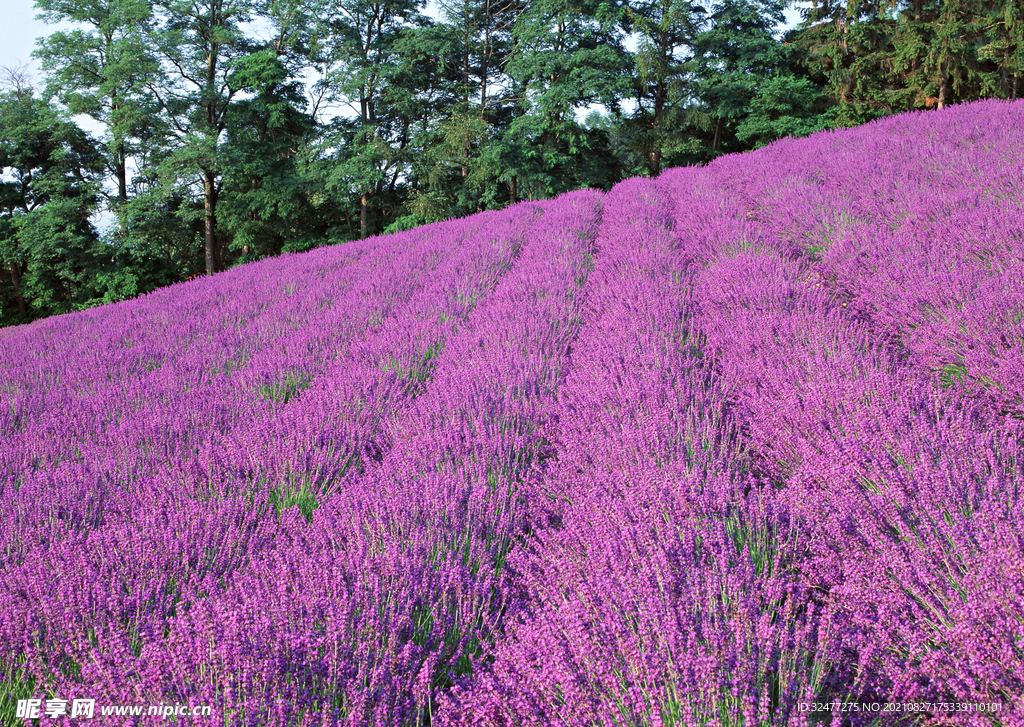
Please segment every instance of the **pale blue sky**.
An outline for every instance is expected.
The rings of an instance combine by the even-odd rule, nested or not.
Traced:
[[[35,20],[36,10],[31,0],[2,0],[2,11],[0,11],[0,60],[1,67],[12,67],[22,64],[32,64],[37,70],[38,64],[33,63],[31,56],[37,37],[48,35],[53,29],[41,21]],[[41,81],[36,70],[33,74],[37,84]]]

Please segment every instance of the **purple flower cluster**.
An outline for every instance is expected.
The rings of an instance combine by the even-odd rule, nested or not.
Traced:
[[[0,332],[0,721],[12,722],[16,699],[91,698],[105,704],[212,704],[215,721],[227,725],[696,725],[1024,725],[1024,153],[1024,103],[985,102],[772,144],[758,152],[622,183],[609,193],[583,192],[347,245],[257,263],[130,301]],[[842,715],[824,715],[819,705],[841,703]]]
[[[448,715],[452,724],[550,725],[701,724],[724,719],[733,724],[769,724],[796,712],[797,701],[818,686],[820,626],[805,589],[791,571],[800,541],[772,492],[758,489],[737,429],[725,419],[725,400],[702,334],[693,326],[695,277],[699,270],[686,243],[674,229],[673,206],[698,201],[684,189],[674,198],[660,181],[633,180],[618,186],[607,199],[583,332],[574,350],[574,367],[558,394],[557,459],[544,486],[558,527],[544,529],[509,561],[526,593],[525,606],[497,648],[492,669],[464,692],[455,689]]]

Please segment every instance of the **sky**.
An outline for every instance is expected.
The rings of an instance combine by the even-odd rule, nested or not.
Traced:
[[[37,12],[31,0],[3,0],[3,10],[0,14],[0,61],[0,67],[14,67],[25,64],[31,64],[37,69],[33,71],[33,78],[37,83],[41,80],[38,71],[38,64],[34,63],[31,54],[35,47],[36,37],[48,35],[53,29],[43,22],[34,19]]]

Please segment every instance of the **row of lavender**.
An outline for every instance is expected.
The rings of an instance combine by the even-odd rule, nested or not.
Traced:
[[[881,335],[822,284],[815,263],[791,258],[789,245],[753,220],[745,227],[750,247],[707,266],[697,288],[706,290],[698,325],[707,336],[708,352],[719,360],[719,382],[732,389],[734,418],[747,434],[752,456],[786,501],[787,519],[798,527],[807,544],[796,566],[802,582],[827,610],[828,632],[837,654],[827,695],[873,702],[1000,705],[1001,715],[949,714],[929,709],[929,720],[959,724],[1020,724],[1024,717],[1020,696],[1024,693],[1024,630],[1019,605],[1024,586],[1024,527],[1020,503],[1022,431],[1017,421],[1000,416],[967,391],[943,391],[930,371],[905,355],[899,341]],[[912,716],[886,717],[891,722],[914,722]]]
[[[999,704],[1000,711],[845,715],[848,724],[1024,724],[1024,556],[1019,367],[1019,263],[1022,247],[1021,106],[991,103],[872,124],[619,186],[608,197],[586,192],[344,248],[250,266],[192,288],[1,334],[0,569],[0,695],[97,696],[102,702],[211,703],[225,724],[773,725],[818,723],[805,705],[838,700]]]
[[[809,141],[778,144],[755,156],[727,158],[705,170],[673,170],[654,183],[637,180],[621,185],[608,197],[590,311],[557,407],[556,463],[546,471],[543,486],[555,501],[553,524],[512,557],[527,596],[487,674],[449,697],[446,724],[760,725],[821,723],[811,704],[910,705],[907,713],[844,712],[831,723],[1024,725],[1024,511],[1018,363],[1021,359],[1019,261],[1024,245],[1023,108],[989,103],[933,118],[911,117]],[[921,156],[942,162],[919,172]]]
[[[195,655],[169,668],[166,655],[175,651],[174,623],[185,629],[192,613],[276,547],[278,529],[271,504],[315,507],[347,475],[366,470],[389,446],[383,420],[423,388],[437,353],[516,261],[542,208],[523,204],[512,211],[429,228],[392,239],[247,267],[190,289],[191,296],[167,290],[132,304],[49,321],[26,331],[5,332],[2,507],[0,617],[1,692],[69,697],[77,693],[119,704],[133,699],[165,702],[223,693],[227,684],[214,677],[168,683],[175,672],[197,667]],[[188,630],[188,638],[214,639],[209,633]]]
[[[1021,114],[1017,105],[992,103],[966,106],[928,120],[892,119],[837,136],[823,136],[804,144],[781,144],[764,151],[761,164],[738,164],[734,157],[715,169],[722,189],[733,189],[746,199],[768,232],[793,244],[793,250],[820,262],[814,273],[846,305],[871,322],[875,335],[888,339],[920,365],[935,372],[941,385],[970,389],[990,403],[996,411],[1024,417],[1024,201],[1021,197]]]
[[[772,452],[776,474],[799,485],[792,490],[821,534],[815,569],[825,576],[822,587],[847,594],[840,621],[857,625],[847,637],[862,642],[863,682],[876,693],[932,700],[1003,703],[1008,724],[1024,721],[1024,616],[1024,515],[1021,502],[1024,347],[1022,276],[1024,272],[1024,127],[1020,105],[991,103],[961,108],[917,124],[890,121],[860,130],[859,136],[877,151],[856,161],[849,152],[832,154],[827,170],[838,182],[827,183],[821,152],[835,140],[768,151],[762,168],[722,165],[718,187],[741,186],[759,231],[780,243],[781,256],[804,266],[781,274],[797,289],[819,289],[830,307],[809,315],[816,321],[836,319],[818,334],[813,323],[785,323],[798,336],[793,344],[753,337],[759,357],[774,359],[774,371],[806,366],[809,374],[792,373],[778,383],[747,368],[741,390],[760,387],[773,393],[750,405],[763,451]],[[850,341],[835,364],[810,356],[805,343],[844,331]],[[826,236],[799,218],[824,207],[844,222]]]
[[[510,564],[519,572],[527,603],[497,648],[493,667],[476,683],[451,695],[446,723],[518,725],[779,724],[799,718],[799,703],[818,694],[829,657],[820,637],[821,622],[791,566],[802,544],[773,491],[759,487],[737,431],[725,418],[726,400],[693,322],[695,265],[691,249],[673,233],[673,208],[700,202],[693,194],[670,197],[661,183],[634,179],[617,187],[608,197],[588,313],[570,376],[558,393],[557,426],[551,429],[558,456],[544,483],[556,525],[540,532],[530,547],[518,550]]]
[[[586,278],[590,249],[598,222],[599,195],[590,193],[562,198],[537,221],[513,269],[449,340],[425,389],[384,422],[391,445],[378,463],[341,481],[308,523],[292,512],[282,519],[273,550],[181,624],[181,637],[191,641],[155,670],[173,687],[211,684],[201,696],[241,723],[387,725],[427,723],[436,714],[438,695],[473,673],[474,663],[501,631],[502,615],[515,605],[504,563],[509,548],[530,524],[529,473],[543,446],[537,434],[577,324],[576,310]],[[182,665],[210,629],[217,631],[217,654]]]

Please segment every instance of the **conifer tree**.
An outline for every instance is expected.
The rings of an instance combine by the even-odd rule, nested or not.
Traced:
[[[618,174],[602,131],[585,127],[577,120],[577,111],[598,103],[618,113],[620,100],[630,87],[628,57],[624,51],[620,8],[613,4],[586,0],[534,0],[518,17],[514,31],[515,48],[506,68],[520,98],[522,112],[513,118],[503,136],[506,158],[519,166],[515,171],[521,195],[545,197],[582,186],[608,186]]]
[[[400,39],[413,28],[425,25],[426,19],[419,13],[423,0],[343,0],[327,9],[322,28],[324,75],[322,83],[330,100],[350,112],[349,116],[336,118],[330,131],[328,146],[345,150],[342,158],[337,158],[330,182],[335,187],[352,189],[359,199],[359,235],[364,238],[376,231],[376,215],[386,191],[393,187],[404,170],[404,154],[409,145],[412,127],[406,96],[390,82],[402,65]]]
[[[787,71],[787,49],[774,37],[773,30],[783,22],[784,3],[780,0],[718,0],[712,8],[706,28],[694,38],[694,92],[709,108],[714,119],[714,132],[711,142],[712,154],[721,149],[735,151],[725,137],[735,133],[735,127],[750,113],[750,105],[755,96],[771,79]]]
[[[689,0],[646,0],[629,4],[626,11],[626,28],[638,35],[637,50],[633,58],[633,90],[637,109],[628,126],[632,143],[646,160],[646,173],[655,177],[664,166],[666,156],[677,162],[688,153],[696,152],[700,144],[691,132],[695,130],[706,131],[711,125],[710,115],[695,102],[694,91],[695,79],[691,67],[694,57],[694,45],[706,22],[706,9]]]
[[[201,190],[205,271],[211,275],[224,267],[221,233],[218,224],[218,205],[223,186],[224,161],[222,153],[222,140],[228,124],[230,105],[247,86],[233,70],[255,49],[242,30],[242,25],[253,17],[253,0],[162,0],[158,6],[159,21],[152,38],[166,72],[163,81],[153,89],[162,110],[162,117],[168,131],[166,142],[170,152],[162,164],[161,174],[167,183]]]

